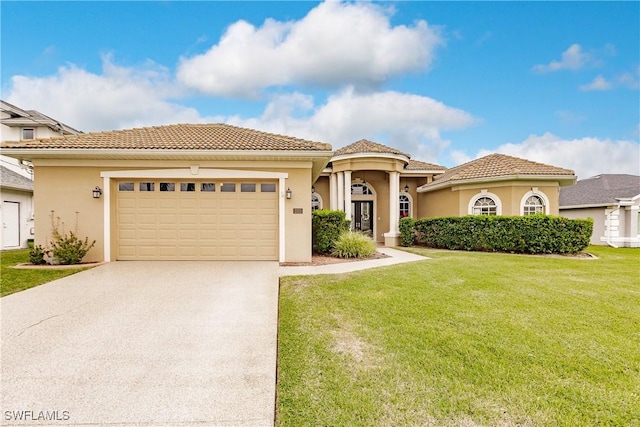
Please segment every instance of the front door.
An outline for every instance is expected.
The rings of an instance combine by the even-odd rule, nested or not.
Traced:
[[[373,237],[373,201],[352,201],[352,216],[351,229],[355,231],[359,231]]]

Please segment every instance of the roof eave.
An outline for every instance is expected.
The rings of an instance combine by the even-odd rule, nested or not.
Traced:
[[[353,153],[351,154],[347,154],[339,155],[332,157],[331,161],[334,162],[343,160],[347,160],[363,158],[378,158],[393,159],[408,162],[410,158],[408,156],[390,153]]]
[[[572,185],[576,179],[576,175],[529,175],[518,174],[513,175],[481,178],[465,179],[451,180],[442,183],[434,182],[418,187],[417,192],[422,193],[455,186],[458,185],[462,185],[482,183],[490,183],[506,181],[529,181],[533,180],[538,181],[556,181],[560,183],[560,186]]]

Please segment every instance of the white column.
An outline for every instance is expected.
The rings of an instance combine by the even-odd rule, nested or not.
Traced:
[[[337,187],[337,175],[336,173],[332,173],[330,177],[330,209],[332,210],[336,210],[337,208],[338,203],[337,198],[338,200]]]
[[[345,210],[344,208],[345,214],[347,220],[351,221],[352,212],[351,209],[351,181],[352,171],[344,171],[344,202]]]
[[[344,211],[344,176],[343,172],[338,172],[337,175],[337,204],[336,209],[339,210]]]
[[[385,233],[385,246],[394,246],[398,244],[399,230],[398,224],[399,218],[399,192],[400,176],[399,172],[393,171],[389,173],[389,232]]]

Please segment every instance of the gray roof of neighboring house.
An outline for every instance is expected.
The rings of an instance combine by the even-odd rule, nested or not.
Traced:
[[[636,175],[622,174],[602,174],[586,179],[578,181],[575,185],[566,187],[560,188],[560,208],[572,206],[585,206],[594,205],[598,206],[618,203],[618,199],[623,198],[628,199],[640,195],[640,176]]]
[[[0,123],[7,126],[46,126],[57,132],[60,132],[64,134],[80,134],[82,132],[52,118],[35,110],[25,110],[18,107],[3,100],[0,100],[0,108],[3,112],[8,113],[10,117],[0,119]]]
[[[0,187],[18,190],[21,190],[29,192],[33,192],[33,181],[3,166],[0,166]]]

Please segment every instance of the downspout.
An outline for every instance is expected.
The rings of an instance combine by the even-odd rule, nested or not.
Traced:
[[[611,229],[610,231],[611,224],[610,215],[617,211],[619,216],[620,209],[619,205],[617,208],[613,210],[608,214],[607,213],[608,226],[606,232],[607,230],[607,244],[612,247],[614,248],[618,248],[620,247],[611,242]]]

